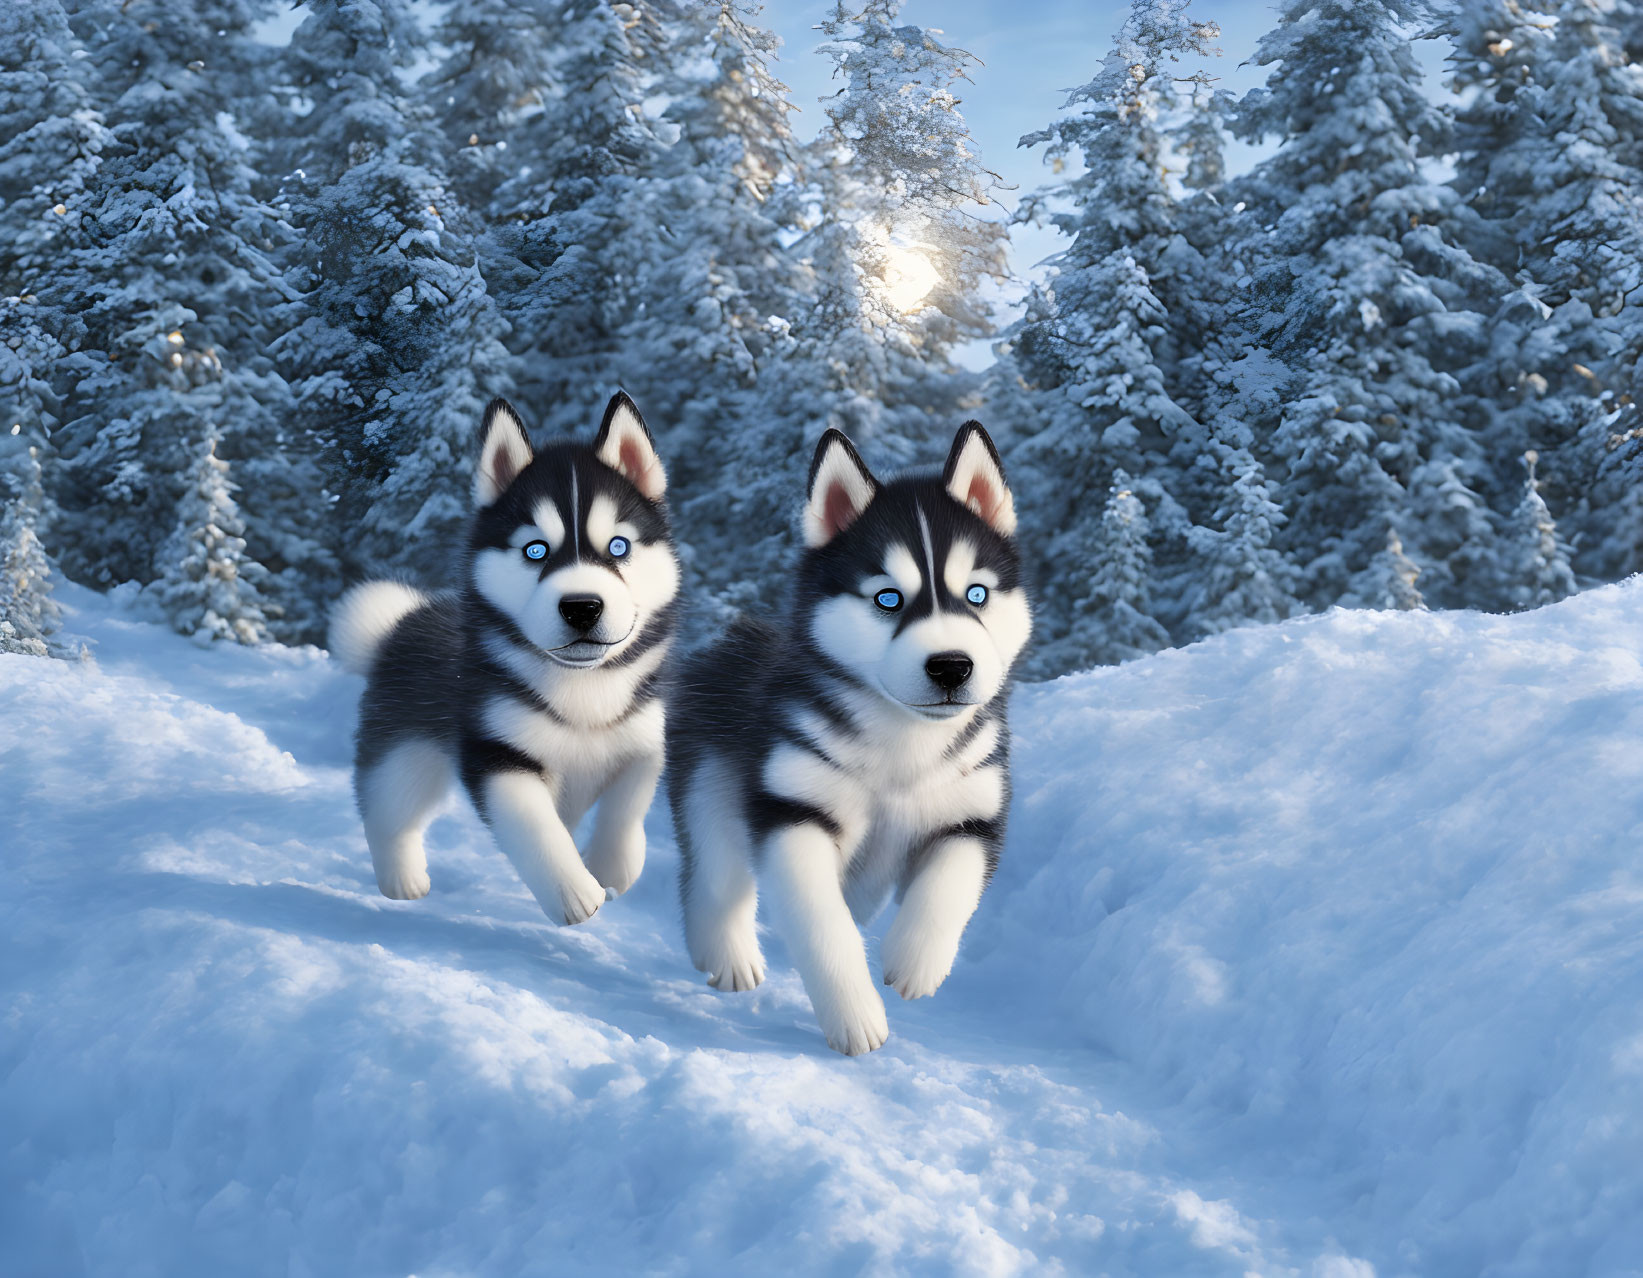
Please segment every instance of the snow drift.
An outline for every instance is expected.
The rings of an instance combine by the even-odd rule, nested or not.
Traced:
[[[0,1016],[0,1269],[9,1274],[928,1273],[1295,1274],[1621,1274],[1643,1261],[1643,583],[1628,583],[1521,616],[1336,612],[1022,690],[1016,703],[1018,801],[1005,864],[946,987],[933,1001],[892,1005],[890,1045],[862,1061],[828,1053],[778,945],[770,983],[751,996],[717,996],[691,972],[676,931],[671,840],[657,806],[651,867],[635,891],[569,932],[549,926],[470,813],[456,809],[429,832],[433,896],[411,904],[378,898],[348,793],[348,735],[358,682],[314,649],[201,650],[82,590],[64,590],[70,625],[95,645],[95,664],[0,657]]]

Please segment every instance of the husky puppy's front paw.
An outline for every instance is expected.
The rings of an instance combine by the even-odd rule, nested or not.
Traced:
[[[645,834],[642,825],[635,825],[610,836],[601,831],[596,834],[584,857],[586,867],[599,883],[619,896],[636,882],[644,867],[646,850]]]
[[[751,949],[728,947],[721,953],[707,958],[697,964],[698,969],[707,973],[709,986],[722,992],[740,992],[751,991],[763,982],[765,975],[765,966],[762,954],[755,942]]]
[[[764,981],[765,971],[762,955],[756,953],[743,961],[727,962],[707,977],[709,986],[722,992],[747,992],[756,988]]]
[[[417,900],[426,896],[431,888],[430,877],[425,867],[419,870],[402,867],[389,872],[378,872],[377,879],[379,890],[384,897],[394,900]]]
[[[895,989],[906,1001],[932,995],[943,982],[948,972],[930,963],[916,961],[910,969],[898,969],[886,967],[883,978],[884,984]]]
[[[851,1056],[861,1055],[878,1049],[888,1040],[889,1032],[884,1003],[877,993],[869,984],[865,990],[843,1000],[825,1013],[818,1009],[818,1018],[829,1046],[840,1053]]]
[[[957,957],[959,933],[950,927],[941,926],[922,911],[905,907],[886,934],[881,952],[884,985],[892,987],[905,999],[910,1000],[934,994],[950,973]]]
[[[573,926],[584,922],[595,914],[606,899],[605,890],[592,874],[585,872],[572,880],[560,885],[560,892],[563,926]]]
[[[894,988],[906,1001],[932,995],[950,974],[956,953],[939,953],[933,946],[892,945],[896,938],[893,933],[886,938],[883,954],[883,984]]]
[[[753,990],[764,981],[765,964],[750,911],[719,914],[697,901],[686,905],[686,946],[694,967],[707,975],[709,986],[721,992],[741,992]]]

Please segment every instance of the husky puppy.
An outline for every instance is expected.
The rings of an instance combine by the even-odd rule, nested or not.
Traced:
[[[883,981],[909,1000],[933,993],[951,970],[963,931],[998,861],[1009,797],[1005,691],[1032,626],[1016,541],[1014,505],[994,446],[978,422],[960,428],[942,474],[876,481],[843,433],[827,431],[813,459],[803,520],[805,542],[790,610],[779,626],[742,620],[685,668],[669,743],[670,797],[681,853],[681,892],[690,958],[719,990],[752,990],[765,974],[755,923],[758,891],[762,884],[830,1046],[851,1056],[876,1049],[889,1037],[883,1001],[871,978],[858,924],[876,914],[893,888],[900,906],[883,944]]]
[[[329,645],[348,667],[368,677],[356,741],[355,790],[380,891],[392,899],[419,899],[430,890],[422,831],[457,777],[546,915],[569,926],[581,923],[638,879],[646,851],[642,824],[664,762],[664,712],[661,679],[674,624],[680,574],[663,501],[666,479],[648,430],[629,397],[619,392],[610,402],[594,443],[557,440],[536,453],[516,412],[500,398],[485,410],[472,489],[474,505],[460,591],[428,594],[394,582],[369,582],[345,593],[333,615]],[[580,854],[571,833],[596,800],[598,806],[590,843]]]

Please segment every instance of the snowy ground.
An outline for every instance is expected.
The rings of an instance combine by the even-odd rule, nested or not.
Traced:
[[[314,650],[201,650],[83,591],[64,592],[95,664],[0,656],[0,1273],[120,1276],[690,1273],[1559,1275],[1643,1273],[1643,581],[1518,617],[1346,613],[1254,630],[1018,694],[1017,810],[1004,872],[983,905],[954,976],[934,1001],[892,1005],[890,1045],[858,1061],[828,1053],[778,946],[771,981],[755,995],[718,996],[687,966],[674,918],[672,841],[657,809],[646,878],[582,929],[550,927],[466,810],[440,819],[430,837],[434,895],[405,905],[378,897],[348,792],[348,740],[358,684]]]

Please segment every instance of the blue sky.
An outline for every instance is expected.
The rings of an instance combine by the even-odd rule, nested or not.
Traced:
[[[944,42],[971,52],[986,64],[973,70],[973,84],[959,86],[962,108],[984,163],[1018,191],[1001,193],[1002,202],[1012,207],[1019,194],[1047,181],[1041,148],[1019,149],[1016,140],[1054,120],[1068,90],[1091,79],[1130,9],[1129,3],[1092,3],[1088,0],[1014,0],[908,0],[901,13],[906,23],[942,29]],[[836,91],[829,59],[814,51],[822,36],[813,29],[833,7],[832,0],[769,0],[761,19],[785,41],[777,69],[801,110],[794,124],[802,139],[813,135],[825,119],[818,98]],[[1268,0],[1198,1],[1191,13],[1221,23],[1223,55],[1206,64],[1220,87],[1240,94],[1265,79],[1263,68],[1239,65],[1252,56],[1259,37],[1276,23]],[[1058,237],[1052,232],[1018,228],[1013,236],[1012,263],[1018,274],[1030,273],[1035,262],[1058,248]],[[1237,166],[1247,148],[1229,147],[1229,162]]]
[[[1052,119],[1063,99],[1062,91],[1091,79],[1130,8],[1127,3],[1092,3],[1088,0],[908,0],[901,13],[905,23],[942,29],[945,42],[973,53],[986,64],[975,71],[972,85],[961,86],[964,111],[987,164],[1012,182],[1030,186],[1041,179],[1038,155],[1016,149],[1017,138]],[[832,92],[830,60],[814,52],[821,35],[813,29],[833,6],[831,0],[770,0],[761,19],[784,39],[779,69],[804,114],[797,121],[801,137],[813,133],[823,119],[817,97]],[[1262,68],[1239,65],[1252,55],[1260,35],[1275,25],[1275,16],[1266,0],[1197,0],[1191,13],[1221,23],[1223,56],[1210,61],[1211,73],[1220,77],[1220,86],[1240,93],[1264,79]]]
[[[1000,192],[1001,204],[1012,209],[1020,194],[1049,181],[1042,148],[1018,149],[1017,139],[1055,119],[1069,89],[1093,78],[1131,4],[1080,0],[907,0],[900,15],[905,23],[941,29],[945,43],[970,51],[985,64],[972,70],[972,84],[958,86],[961,106],[983,162],[1017,190]],[[776,68],[801,111],[794,125],[800,138],[811,137],[826,119],[817,98],[835,92],[831,60],[814,51],[823,37],[814,28],[833,7],[833,0],[767,0],[761,20],[785,42]],[[1260,37],[1278,24],[1272,0],[1193,0],[1191,15],[1220,23],[1222,55],[1204,63],[1219,87],[1240,96],[1264,82],[1271,69],[1251,63]],[[1052,228],[1013,227],[1009,262],[1019,281],[1040,277],[1042,261],[1066,243]],[[1427,92],[1441,99],[1444,46],[1438,41],[1418,41],[1415,48],[1425,70]],[[1228,139],[1227,163],[1234,172],[1244,170],[1276,146],[1276,141],[1257,148]],[[990,345],[979,343],[959,353],[961,362],[976,368],[991,362]],[[998,296],[1006,306],[1022,295],[1020,282]],[[1184,75],[1198,69],[1183,62]]]
[[[906,0],[901,16],[906,23],[941,29],[943,42],[969,51],[985,64],[972,70],[973,83],[959,86],[962,108],[983,162],[1017,190],[1000,192],[1001,203],[1012,209],[1019,195],[1049,180],[1041,148],[1017,148],[1018,138],[1054,120],[1069,89],[1092,79],[1130,8],[1129,3],[1092,3],[1088,0]],[[814,51],[822,36],[814,28],[833,7],[833,0],[768,0],[761,19],[785,41],[776,69],[801,111],[793,123],[800,138],[811,137],[826,119],[818,99],[836,91],[830,59]],[[1269,0],[1197,0],[1191,13],[1220,23],[1222,56],[1205,63],[1220,87],[1239,94],[1264,81],[1265,69],[1246,64],[1262,34],[1277,24]],[[1020,281],[1042,275],[1041,261],[1065,245],[1053,228],[1013,227],[1009,263]],[[957,352],[961,363],[978,369],[992,362],[991,343],[982,342]],[[1233,142],[1228,148],[1228,164],[1241,168],[1254,160],[1253,150]],[[1002,290],[996,300],[1005,308],[1022,296],[1022,284]]]

